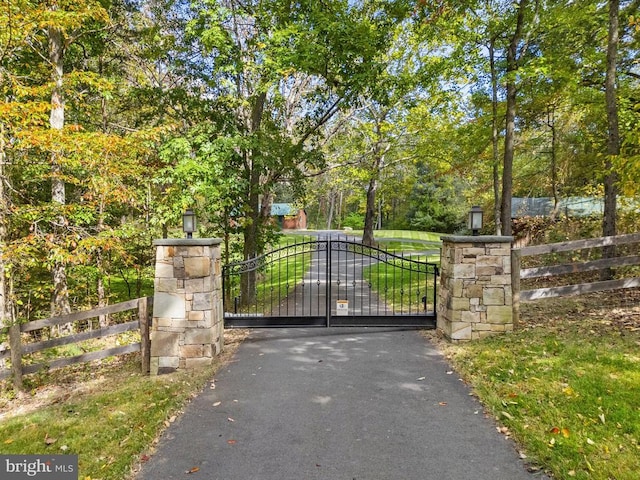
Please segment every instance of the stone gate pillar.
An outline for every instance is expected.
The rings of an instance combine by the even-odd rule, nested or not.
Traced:
[[[221,353],[223,345],[223,312],[222,303],[220,239],[164,239],[154,241],[156,256],[154,291],[153,318],[151,333],[151,375],[173,372],[178,369],[190,369],[211,364],[214,356]]]
[[[478,339],[490,335],[513,330],[513,322],[511,274],[511,243],[514,237],[494,236],[443,236],[442,245],[437,326],[450,341],[462,341]]]

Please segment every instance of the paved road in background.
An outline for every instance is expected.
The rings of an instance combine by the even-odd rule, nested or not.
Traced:
[[[137,476],[138,480],[202,479],[221,480],[531,480],[545,477],[527,472],[512,442],[498,433],[493,422],[484,416],[482,408],[439,353],[418,331],[394,329],[298,329],[254,330],[235,355],[233,361],[215,377],[215,389],[206,388],[186,409],[184,414],[166,431],[155,453]]]

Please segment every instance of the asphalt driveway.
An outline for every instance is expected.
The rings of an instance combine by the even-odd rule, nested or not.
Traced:
[[[307,479],[376,480],[391,479],[414,480],[528,480],[544,478],[528,472],[519,457],[513,442],[498,433],[491,419],[485,417],[482,408],[437,350],[415,330],[364,328],[352,329],[297,329],[255,330],[241,346],[231,363],[215,377],[215,389],[207,387],[187,408],[185,412],[165,433],[155,453],[137,476],[137,480],[162,480],[193,478],[229,480],[303,480]]]

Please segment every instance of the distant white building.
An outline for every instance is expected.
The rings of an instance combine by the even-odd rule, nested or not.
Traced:
[[[604,209],[604,199],[595,197],[570,197],[560,199],[558,213],[561,215],[572,217],[580,217],[594,215],[603,215]],[[554,209],[554,199],[551,197],[532,197],[520,198],[512,197],[511,217],[514,218],[542,216],[543,217],[550,216]]]

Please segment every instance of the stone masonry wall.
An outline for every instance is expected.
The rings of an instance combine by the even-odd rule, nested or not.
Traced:
[[[151,332],[151,374],[155,375],[174,371],[178,369],[188,369],[211,364],[214,356],[221,353],[223,344],[223,324],[220,245],[221,241],[217,239],[166,239],[155,241],[156,251],[156,268],[154,288],[153,322]]]
[[[512,290],[511,285],[511,247],[512,237],[488,236],[442,236],[442,248],[439,291],[438,296],[438,327],[449,340],[462,341],[478,339],[494,334],[513,330]]]

